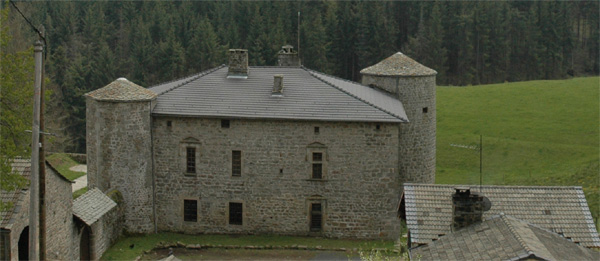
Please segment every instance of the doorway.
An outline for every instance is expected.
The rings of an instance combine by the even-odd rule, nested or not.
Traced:
[[[27,225],[22,231],[19,238],[18,245],[18,254],[19,260],[29,260],[29,228]]]
[[[90,245],[90,230],[89,226],[85,225],[84,225],[80,240],[80,260],[91,260]]]

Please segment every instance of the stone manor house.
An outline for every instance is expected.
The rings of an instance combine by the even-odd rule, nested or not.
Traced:
[[[436,131],[435,72],[399,52],[362,71],[362,83],[348,81],[302,67],[297,53],[286,45],[279,53],[279,66],[248,66],[248,50],[236,49],[229,50],[229,65],[225,65],[187,77],[148,88],[144,88],[122,78],[86,95],[87,111],[87,156],[89,187],[105,192],[118,190],[122,196],[124,230],[133,233],[148,233],[164,231],[198,233],[311,235],[340,238],[379,238],[396,239],[401,231],[398,213],[403,182],[433,183],[435,172],[435,137]]]

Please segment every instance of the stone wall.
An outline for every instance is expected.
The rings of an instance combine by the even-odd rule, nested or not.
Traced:
[[[60,260],[71,259],[72,255],[71,246],[73,223],[72,203],[73,205],[71,182],[56,172],[52,168],[46,167],[46,197],[45,201],[46,225],[47,232],[46,235],[46,260]]]
[[[87,96],[86,116],[88,168],[88,184],[90,188],[97,187],[104,192],[116,189],[122,193],[124,200],[125,229],[132,233],[144,233],[153,232],[152,197],[152,182],[150,118],[150,102],[101,102]]]
[[[399,146],[399,164],[400,174],[403,178],[402,182],[429,183],[434,183],[435,179],[436,149],[436,89],[435,76],[396,77],[388,76],[382,76],[362,75],[362,84],[374,86],[393,94],[402,102],[408,118],[410,122],[405,124],[401,124],[401,130]]]
[[[93,235],[92,244],[92,259],[100,259],[105,251],[122,235],[123,228],[124,208],[122,197],[120,191],[112,191],[106,194],[114,201],[117,202],[117,206],[108,212],[90,227]]]
[[[299,235],[320,235],[330,237],[355,238],[378,238],[397,239],[399,231],[397,210],[401,186],[398,170],[398,145],[399,129],[397,124],[260,120],[231,120],[229,128],[222,128],[220,119],[155,117],[153,124],[153,139],[156,182],[156,205],[158,230],[191,233],[265,233]],[[320,202],[323,206],[324,225],[322,233],[309,233],[309,206],[310,202]],[[320,150],[324,153],[324,180],[311,180],[311,153]],[[228,222],[228,202],[243,202],[243,225],[230,225]],[[183,199],[198,200],[198,222],[183,221]],[[196,173],[191,175],[185,173],[185,150],[187,146],[196,148]],[[232,177],[232,150],[240,150],[242,154],[242,177]],[[315,127],[319,127],[319,133],[315,134]]]

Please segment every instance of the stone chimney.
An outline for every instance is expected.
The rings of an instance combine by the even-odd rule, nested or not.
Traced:
[[[274,83],[272,91],[272,95],[275,96],[282,96],[283,94],[283,75],[274,75]]]
[[[452,195],[453,213],[452,231],[455,231],[460,229],[482,221],[483,217],[483,212],[489,210],[491,206],[490,200],[476,192],[471,192],[469,187],[455,187],[456,192]]]
[[[291,66],[298,67],[301,65],[298,53],[293,50],[293,46],[289,45],[284,45],[286,46],[282,46],[282,48],[278,53],[278,66]]]
[[[229,67],[227,78],[238,78],[247,79],[249,70],[248,67],[248,51],[245,49],[229,49]]]

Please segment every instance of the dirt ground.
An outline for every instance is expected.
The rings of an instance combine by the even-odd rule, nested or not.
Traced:
[[[361,260],[357,255],[345,252],[335,251],[321,251],[299,250],[289,250],[273,249],[265,250],[235,249],[220,249],[216,248],[195,250],[196,249],[174,248],[173,255],[177,258],[183,260],[324,260]],[[142,256],[140,260],[160,260],[169,256],[170,249],[158,249]]]

